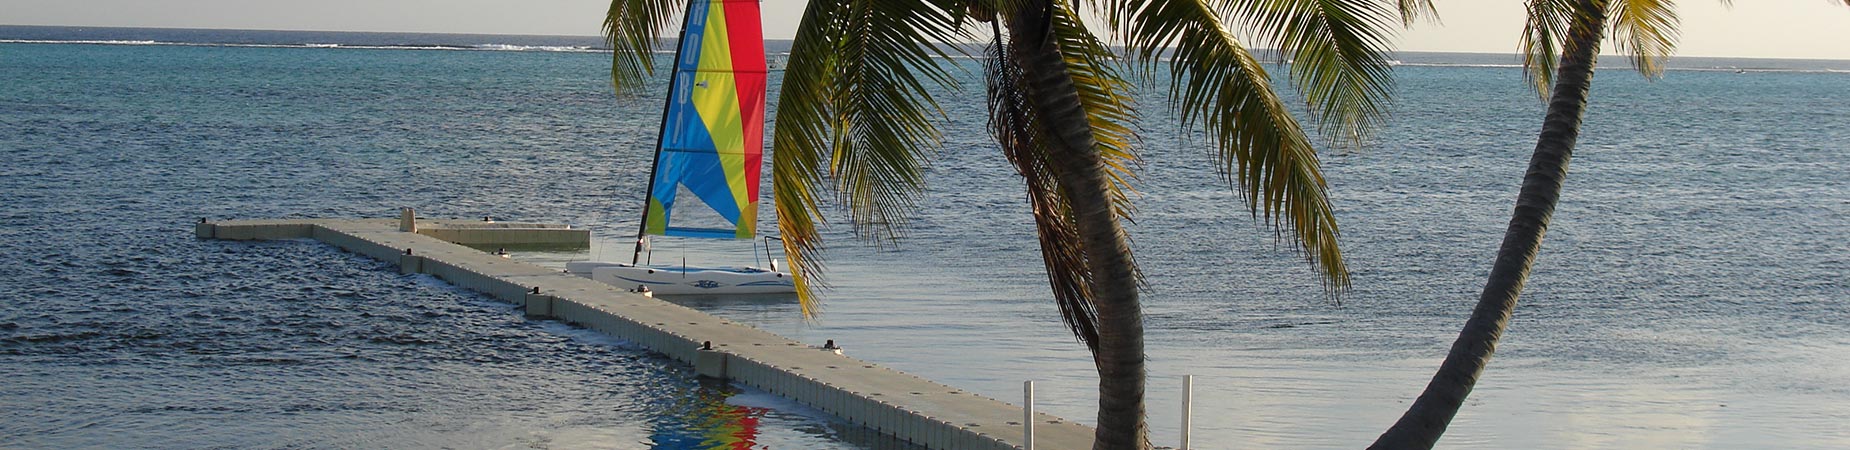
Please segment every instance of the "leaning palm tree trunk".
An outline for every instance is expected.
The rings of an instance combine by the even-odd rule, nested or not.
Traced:
[[[1369,447],[1375,449],[1430,449],[1447,428],[1491,358],[1511,316],[1554,212],[1577,138],[1606,21],[1605,0],[1577,0],[1578,13],[1571,23],[1542,130],[1523,182],[1508,229],[1479,302],[1429,385],[1402,417]]]
[[[1091,279],[1099,338],[1094,357],[1100,376],[1100,404],[1094,449],[1140,449],[1149,447],[1143,400],[1145,381],[1142,320],[1137,290],[1138,286],[1126,237],[1112,210],[1108,174],[1097,147],[1090,123],[1062,54],[1048,33],[1050,4],[1038,2],[1016,2],[1018,10],[1007,15],[1011,52],[1022,69],[1027,96],[1049,137],[1048,150],[1053,170],[1068,198]]]

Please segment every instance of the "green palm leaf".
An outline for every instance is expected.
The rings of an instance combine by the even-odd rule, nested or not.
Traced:
[[[658,38],[668,23],[679,15],[685,0],[613,0],[607,12],[603,26],[607,44],[613,49],[612,79],[616,92],[623,93],[640,87],[654,71],[654,53]]]
[[[1220,17],[1231,17],[1292,61],[1289,71],[1293,81],[1319,119],[1319,131],[1332,142],[1355,145],[1365,141],[1382,124],[1393,90],[1391,67],[1386,57],[1393,17],[1409,24],[1423,18],[1438,18],[1430,0],[1396,0],[1394,9],[1374,0],[1189,0],[1166,2],[1146,0],[1094,0],[1107,10],[1107,22],[1119,37],[1147,60],[1164,54],[1166,47],[1182,44],[1176,40],[1181,33],[1226,34]],[[1230,34],[1227,40],[1244,49]]]
[[[931,119],[944,115],[927,90],[927,82],[951,86],[955,81],[938,63],[947,54],[934,42],[955,42],[964,37],[955,27],[955,18],[946,6],[919,0],[810,2],[793,45],[780,97],[773,139],[773,182],[780,229],[806,317],[819,312],[816,287],[827,285],[821,278],[821,203],[831,189],[836,202],[849,211],[857,234],[880,243],[899,236],[924,184],[921,175],[926,159],[938,146],[939,134]]]
[[[1431,0],[1398,0],[1398,5],[1402,19],[1404,25],[1412,26],[1421,19],[1427,19],[1435,22],[1439,19],[1437,11]]]
[[[1180,115],[1183,127],[1201,125],[1216,147],[1221,169],[1231,183],[1238,183],[1251,211],[1279,229],[1289,228],[1292,239],[1325,277],[1326,287],[1337,291],[1347,287],[1349,275],[1337,244],[1339,231],[1328,201],[1315,150],[1287,106],[1275,94],[1261,62],[1225,29],[1214,9],[1202,0],[1151,2],[1136,0],[1103,0],[1114,6],[1109,21],[1132,54],[1144,63],[1145,70],[1152,71],[1168,57],[1171,104]],[[1344,110],[1339,117],[1353,117],[1355,126],[1374,126],[1387,84],[1361,82],[1371,77],[1391,75],[1368,68],[1377,57],[1359,57],[1344,63],[1308,63],[1323,70],[1349,70],[1349,75],[1318,77],[1306,87],[1345,86],[1312,98],[1325,99],[1331,107]],[[1298,45],[1315,60],[1352,55],[1348,50],[1335,50],[1305,43]],[[1369,38],[1353,42],[1358,50],[1368,48]],[[1343,32],[1347,35],[1368,36],[1372,33]],[[1347,102],[1364,102],[1349,107]]]
[[[1548,99],[1557,67],[1558,55],[1562,50],[1571,21],[1586,15],[1577,8],[1590,7],[1607,9],[1613,38],[1620,52],[1630,57],[1636,70],[1649,77],[1661,75],[1663,62],[1675,49],[1679,19],[1670,0],[1604,0],[1583,4],[1566,0],[1530,0],[1528,16],[1521,42],[1527,78],[1541,98]]]
[[[1545,100],[1550,94],[1554,81],[1561,44],[1566,37],[1571,18],[1575,16],[1574,5],[1569,0],[1529,0],[1528,12],[1520,43],[1524,58],[1525,76],[1539,96]]]
[[[1394,11],[1374,0],[1228,0],[1218,10],[1239,19],[1240,23],[1291,60],[1289,71],[1291,78],[1319,119],[1319,130],[1334,143],[1343,142],[1360,145],[1382,124],[1393,89],[1391,68],[1386,57]],[[1418,5],[1401,2],[1403,22],[1408,17],[1406,8],[1414,6],[1417,15]]]

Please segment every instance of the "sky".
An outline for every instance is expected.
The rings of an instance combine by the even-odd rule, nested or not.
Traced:
[[[409,32],[556,35],[599,35],[601,22],[609,0],[328,0],[284,2],[271,0],[0,0],[0,25],[33,25]],[[1850,61],[1850,9],[1840,0],[1742,0],[1727,8],[1720,0],[1684,0],[1676,3],[1683,20],[1679,55],[1690,56],[1841,59]],[[1436,0],[1443,21],[1439,24],[1422,24],[1401,33],[1397,50],[1514,53],[1523,15],[1523,0]],[[793,36],[805,0],[762,0],[767,39],[787,39]]]

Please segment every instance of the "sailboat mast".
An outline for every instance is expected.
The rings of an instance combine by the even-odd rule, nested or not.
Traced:
[[[704,0],[689,0],[687,4],[681,29],[676,40],[674,63],[669,67],[670,82],[667,95],[664,100],[661,122],[658,127],[658,139],[652,151],[654,155],[649,180],[644,190],[645,194],[641,218],[631,264],[639,263],[646,238],[650,205],[653,201],[653,184],[660,166],[662,147],[666,137],[670,110],[674,101],[674,79],[682,61],[684,45],[695,2]]]

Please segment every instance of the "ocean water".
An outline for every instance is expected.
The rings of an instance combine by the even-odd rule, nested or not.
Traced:
[[[597,241],[586,251],[516,249],[516,257],[541,264],[627,255],[661,100],[652,94],[613,96],[596,39],[490,36],[0,27],[0,250],[15,260],[0,267],[0,379],[0,447],[460,447],[631,448],[905,448],[764,392],[695,382],[689,368],[628,345],[554,323],[527,321],[513,307],[317,243],[196,241],[190,227],[198,218],[389,217],[402,205],[434,217],[494,217],[588,225]],[[1850,439],[1850,245],[1838,235],[1850,224],[1850,75],[1845,62],[1687,59],[1654,83],[1615,68],[1601,71],[1560,211],[1499,355],[1440,445],[1455,448],[1845,448]],[[1144,101],[1146,155],[1132,240],[1146,274],[1152,440],[1173,446],[1179,429],[1180,376],[1196,375],[1193,442],[1197,448],[1334,448],[1362,446],[1392,422],[1424,384],[1473,304],[1499,240],[1543,111],[1508,55],[1402,54],[1395,117],[1371,145],[1323,153],[1355,285],[1341,298],[1324,297],[1311,270],[1246,213],[1213,171],[1202,140],[1179,133],[1157,97]],[[1019,400],[1021,380],[1036,380],[1038,409],[1090,423],[1097,382],[1085,351],[1068,336],[1048,298],[1021,186],[983,135],[981,92],[946,93],[946,144],[929,173],[930,191],[897,247],[858,243],[840,214],[829,234],[830,291],[823,316],[806,322],[788,297],[671,299],[811,343],[834,339],[852,355],[996,398]],[[654,258],[750,263],[736,243],[659,242]]]

